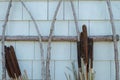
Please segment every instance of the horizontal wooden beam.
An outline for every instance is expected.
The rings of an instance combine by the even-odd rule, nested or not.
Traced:
[[[49,1],[47,0],[21,0],[25,2],[27,1],[28,3],[28,1],[31,2],[36,2],[34,1],[38,2],[43,1]],[[104,0],[79,0],[82,1],[106,1]],[[10,0],[0,0],[0,1],[7,2]],[[13,2],[19,2],[19,0],[13,0]],[[118,0],[110,0],[113,1],[120,1]],[[57,1],[55,0],[48,0],[51,1]],[[63,0],[66,1],[70,1],[68,0]],[[72,1],[76,1],[78,0],[74,0]]]
[[[5,39],[7,41],[38,41],[38,36],[6,36]],[[53,41],[59,41],[64,42],[62,41],[76,42],[77,41],[77,37],[75,36],[53,36],[52,42]],[[104,36],[100,35],[101,36],[90,36],[88,37],[93,38],[94,41],[112,41],[113,39],[112,35],[108,35]],[[43,36],[42,39],[44,41],[48,41],[48,36]],[[117,40],[119,40],[119,36],[117,34]],[[0,41],[2,37],[0,35]]]

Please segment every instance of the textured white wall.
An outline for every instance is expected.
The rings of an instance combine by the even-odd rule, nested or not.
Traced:
[[[74,1],[75,9],[76,11],[79,24],[79,29],[81,32],[81,28],[83,24],[86,24],[87,26],[88,31],[88,35],[111,35],[112,33],[111,26],[109,20],[109,16],[106,3],[105,0],[98,1],[96,0],[90,0],[86,1],[82,0],[76,0]],[[27,70],[28,75],[31,80],[40,80],[41,78],[41,66],[40,62],[41,60],[40,55],[40,51],[39,47],[38,42],[30,41],[31,42],[15,41],[13,42],[6,42],[6,45],[13,45],[15,49],[18,60],[20,65],[21,71],[26,70]],[[69,66],[71,66],[70,62],[73,60],[77,61],[76,58],[77,49],[76,48],[76,43],[72,42],[52,42],[52,51],[51,68],[51,72],[52,80],[66,80],[64,72],[70,73],[70,71],[65,67]],[[96,73],[95,76],[95,80],[115,80],[115,76],[114,61],[114,50],[113,43],[111,42],[94,42],[94,68]],[[58,0],[26,0],[25,4],[26,4],[28,8],[31,12],[33,16],[34,16],[39,27],[39,29],[42,35],[47,36],[49,35],[50,26],[52,21],[53,16],[58,2]],[[13,4],[10,15],[10,19],[7,26],[6,35],[27,35],[25,36],[37,35],[34,24],[33,23],[30,18],[30,17],[22,5],[17,1],[16,0]],[[55,26],[55,30],[54,35],[65,36],[76,36],[76,33],[72,11],[69,1],[64,0],[62,3],[58,14],[57,19]],[[120,1],[115,0],[117,1],[112,0],[113,13],[114,15],[117,34],[119,34],[120,36]],[[0,35],[1,35],[3,20],[4,20],[8,2],[3,1],[5,0],[0,0]],[[46,55],[47,42],[44,42],[44,51]],[[120,52],[120,42],[118,42],[118,47]],[[0,56],[0,66],[1,68],[1,54]],[[0,78],[1,80],[1,69],[0,67]]]

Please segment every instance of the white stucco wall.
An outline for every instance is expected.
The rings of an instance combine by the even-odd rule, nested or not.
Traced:
[[[74,0],[75,9],[76,11],[79,24],[79,29],[81,32],[81,28],[83,24],[87,24],[88,34],[89,36],[94,35],[111,35],[112,33],[111,26],[109,20],[109,16],[106,3],[105,0]],[[6,45],[12,45],[14,46],[21,70],[22,71],[25,69],[27,71],[29,79],[32,80],[40,80],[41,78],[41,73],[40,54],[38,42],[34,41],[25,42],[21,41],[14,41],[12,42],[6,42]],[[74,42],[52,42],[52,46],[51,67],[51,72],[52,80],[66,80],[65,74],[63,73],[68,72],[69,72],[67,68],[66,67],[71,65],[70,61],[74,60],[77,62],[76,56],[77,54],[76,43]],[[111,42],[94,42],[94,69],[96,73],[95,74],[95,80],[115,80],[114,58],[114,50],[113,43]],[[10,15],[10,18],[7,26],[6,35],[21,35],[28,36],[37,35],[34,24],[33,23],[30,18],[30,17],[20,2],[14,0]],[[36,21],[39,26],[40,33],[44,36],[48,36],[52,19],[58,2],[58,0],[24,0],[28,8],[31,12],[34,17],[35,17]],[[70,4],[68,0],[63,0],[63,1],[58,14],[57,19],[55,26],[55,30],[54,35],[63,36],[76,36],[74,21]],[[118,34],[120,35],[120,1],[118,0],[112,0],[112,7],[115,20],[114,19],[117,33]],[[0,0],[0,34],[1,36],[3,22],[7,8],[8,3],[7,0]],[[47,43],[48,42],[44,42],[44,51],[46,55]],[[120,40],[118,43],[119,52],[120,54]],[[2,72],[1,68],[0,69],[0,80],[1,78],[1,72]],[[0,56],[0,68],[1,67],[1,55]]]

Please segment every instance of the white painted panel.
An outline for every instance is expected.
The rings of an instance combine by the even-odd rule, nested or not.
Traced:
[[[95,80],[110,80],[110,61],[95,61],[94,64],[95,78]]]
[[[116,32],[119,36],[120,34],[120,21],[115,21],[115,24]]]
[[[66,77],[65,74],[70,75],[71,78],[71,80],[74,80],[72,71],[68,70],[71,69],[72,70],[73,68],[72,68],[72,64],[71,61],[55,61],[55,80],[66,80],[67,78]],[[75,69],[77,70],[77,65],[76,65],[76,62],[74,62]],[[70,68],[68,69],[68,68]]]
[[[55,60],[65,60],[68,59],[66,60],[70,59],[70,43],[63,42],[57,43],[59,42],[54,42],[52,43],[51,54],[51,58]],[[35,42],[35,59],[38,59],[36,60],[41,59],[41,55],[40,51],[39,44],[38,42]],[[48,43],[44,42],[46,43],[43,43],[43,46],[45,58],[46,58],[47,51],[47,47]]]
[[[76,43],[71,42],[70,47],[71,45],[70,49],[71,57],[70,55],[71,59],[72,60],[77,60],[77,43],[75,42]]]
[[[0,5],[0,12],[1,10],[0,15],[0,20],[4,20],[5,18],[5,16],[7,9],[8,2],[1,2]]]
[[[111,66],[110,70],[111,72],[110,73],[111,77],[110,75],[111,80],[115,80],[115,75],[116,77],[115,73],[116,75],[115,68],[116,70],[115,66],[115,62],[113,61],[111,61],[111,65],[109,66]],[[120,77],[120,73],[119,71],[119,75]],[[119,64],[119,66],[120,66],[120,65]]]
[[[120,8],[120,4],[119,6],[120,2],[120,1],[113,1],[112,4],[112,9],[114,17],[114,19],[120,19],[120,13],[119,15]]]
[[[53,18],[57,5],[59,1],[55,0],[53,1],[49,1],[48,8],[49,6],[48,13],[48,18],[49,20],[53,20]],[[63,2],[62,2],[59,9],[56,19],[57,20],[63,20]]]
[[[0,21],[0,35],[2,35],[2,31],[3,27],[2,29],[3,23],[4,22]],[[5,32],[5,34],[6,34],[6,33]]]
[[[74,21],[69,21],[69,36],[77,36],[75,23]],[[78,21],[79,30],[81,33],[82,29],[82,26],[85,24],[87,26],[88,34],[90,33],[89,28],[89,22],[87,21]]]
[[[118,51],[119,61],[120,59],[120,53],[119,55],[120,51],[120,41],[118,41]]]
[[[120,4],[119,6],[120,2],[120,1],[111,1],[112,10],[114,19],[120,19],[120,13],[119,15],[120,8]],[[111,19],[110,18],[107,5],[106,6],[107,11],[106,9],[107,12],[107,19]]]
[[[37,80],[40,79],[41,79],[41,62],[39,61],[33,61],[33,79]]]
[[[41,80],[41,61],[33,61],[33,80]],[[54,80],[54,69],[55,69],[54,65],[54,61],[51,61],[50,63],[51,75],[51,80]]]
[[[47,20],[47,1],[42,1],[38,2],[25,2],[26,5],[28,9],[29,9],[35,20]],[[29,15],[25,9],[23,7],[23,20],[31,20],[30,16]]]
[[[0,42],[0,53],[2,52],[1,47],[2,49],[1,40]],[[0,61],[2,59],[2,55],[0,54]]]
[[[66,21],[57,21],[55,22],[55,26],[54,30],[53,35],[62,36],[68,36],[68,22]],[[38,21],[37,24],[39,28],[39,30],[42,36],[49,36],[51,25],[51,21]],[[30,22],[30,35],[38,35],[35,27],[33,23],[34,22]]]
[[[18,59],[25,60],[33,60],[34,58],[34,42],[25,42],[19,41],[21,42],[16,42],[16,54]]]
[[[11,20],[22,20],[22,7],[21,3],[17,2],[13,2],[12,5],[9,18]]]
[[[28,35],[29,31],[29,25],[27,21],[23,22],[25,21],[21,22],[23,21],[11,21],[7,23],[9,24],[8,25],[6,30],[6,34],[9,35],[13,35],[11,36],[15,35],[13,36],[18,35]]]
[[[35,59],[40,60],[41,60],[41,56],[39,43],[37,42],[35,42]],[[47,43],[45,42],[43,42],[43,46],[44,54],[44,58],[46,58],[47,50]]]
[[[112,35],[112,30],[111,29],[110,22],[108,21],[90,21],[90,35]]]
[[[21,73],[24,74],[24,70],[26,70],[27,74],[29,79],[31,80],[32,78],[33,70],[32,72],[33,66],[32,61],[19,61],[19,65],[21,70]]]
[[[79,4],[79,19],[87,20],[85,19],[89,20],[92,19],[97,20],[101,20],[106,19],[106,2],[104,1],[80,1]]]
[[[111,65],[109,66],[111,66],[110,70],[110,74],[111,76],[110,75],[111,80],[115,80],[115,73],[116,75],[115,70],[115,65],[114,61],[111,61]]]
[[[90,21],[90,35],[112,35],[112,27],[110,21]],[[120,32],[120,23],[119,25],[120,21],[114,21],[115,25],[116,32],[119,36]]]
[[[66,80],[65,72],[66,73],[68,73],[69,75],[70,71],[66,68],[71,66],[70,61],[56,61],[55,64],[55,80]]]
[[[95,42],[94,45],[94,53],[93,51],[94,56],[94,60],[113,60],[114,58],[114,50],[113,43],[111,42]]]
[[[69,60],[70,58],[70,43],[68,42],[61,42],[57,43],[59,42],[56,42],[52,43],[52,44],[51,48],[52,46],[51,51],[51,59],[56,60]]]
[[[9,19],[12,20],[22,20],[22,8],[21,4],[17,2],[13,2],[12,5],[10,12],[10,14]],[[0,20],[4,20],[5,18],[6,13],[8,5],[8,2],[0,2],[0,12],[1,10],[0,16]]]
[[[68,36],[68,22],[66,21],[57,21],[55,24],[55,28],[54,35],[61,36]]]
[[[50,29],[51,25],[50,27],[51,23],[50,21],[38,21],[37,23],[39,30],[40,34],[43,36],[48,36],[50,31]],[[30,35],[36,35],[37,36],[38,35],[35,27],[33,22],[30,22]]]
[[[70,1],[64,1],[64,7],[65,5],[64,14],[65,20],[74,20],[73,12],[72,9]],[[74,7],[77,18],[78,19],[79,19],[78,15],[79,16],[78,14],[79,10],[78,2],[79,4],[78,0],[77,0],[73,2]]]

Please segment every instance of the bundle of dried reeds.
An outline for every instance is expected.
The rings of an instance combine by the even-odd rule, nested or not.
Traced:
[[[77,53],[78,58],[77,56],[78,60],[78,70],[79,68],[78,72],[75,68],[74,62],[73,64],[72,62],[72,69],[68,68],[68,69],[72,71],[74,78],[72,79],[71,75],[69,75],[65,74],[67,79],[68,80],[94,80],[94,76],[93,65],[93,39],[88,37],[87,34],[87,29],[86,25],[83,25],[82,28],[83,31],[80,33],[80,41],[77,42],[77,49],[78,55]]]
[[[7,47],[6,45],[5,48],[5,53],[6,65],[7,71],[10,78],[15,79],[16,78],[20,78],[21,77],[21,73],[18,63],[15,53],[13,46]]]
[[[7,47],[8,46],[3,47],[5,48],[5,56],[6,64],[5,65],[9,76],[11,80],[28,80],[27,73],[25,70],[23,76],[22,76],[19,66],[15,52],[13,46]]]
[[[90,77],[91,79],[91,75],[93,72],[93,68],[92,70],[93,66],[93,39],[92,38],[88,38],[87,33],[87,29],[86,25],[83,25],[82,28],[83,32],[81,32],[80,37],[80,41],[76,43],[78,43],[77,48],[78,46],[77,50],[78,48],[78,62],[79,70],[80,80],[91,80]]]

